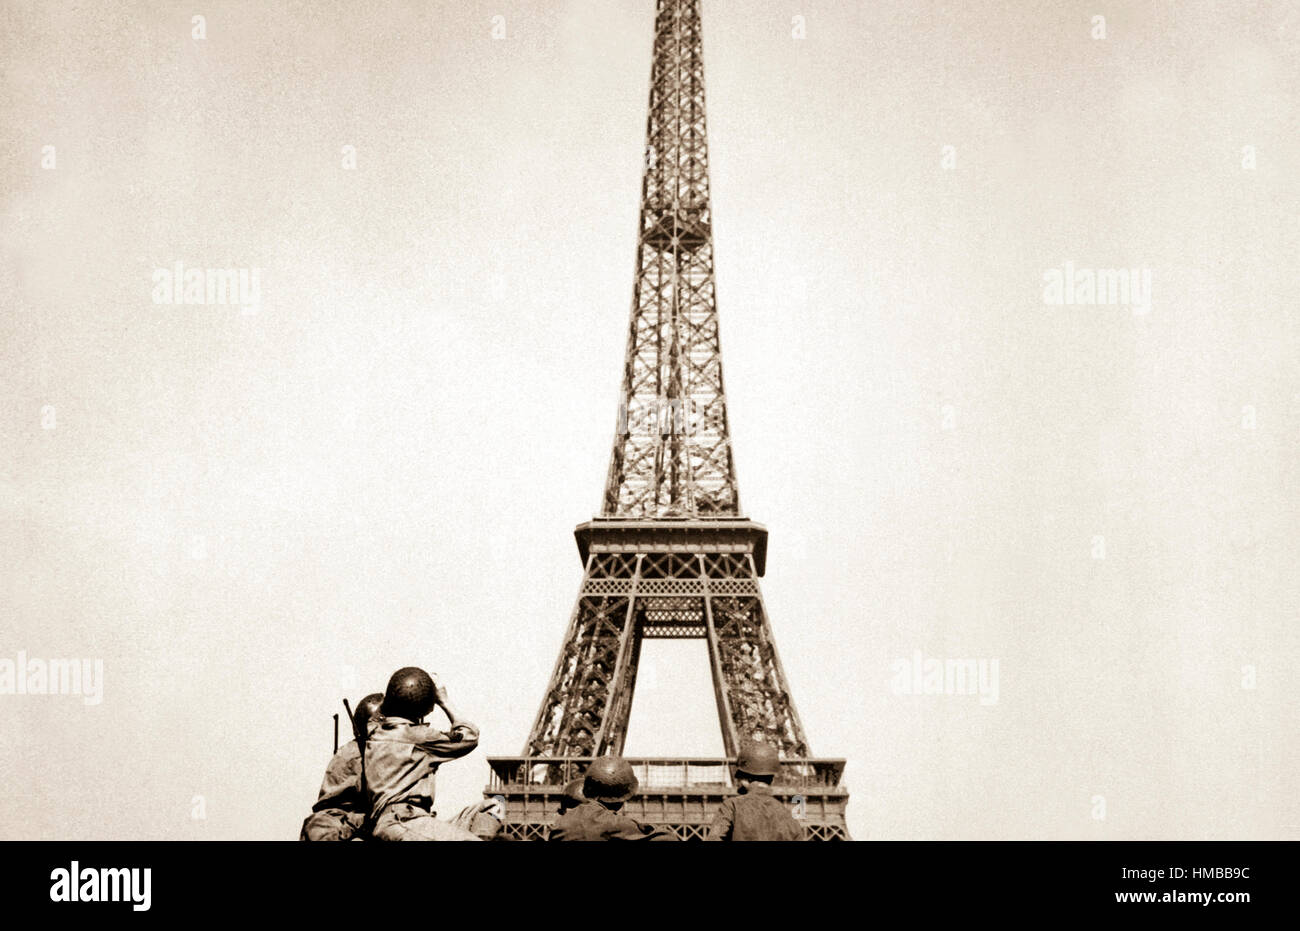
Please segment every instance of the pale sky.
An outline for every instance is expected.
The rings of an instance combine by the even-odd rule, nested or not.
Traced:
[[[438,672],[483,736],[480,750],[439,773],[439,811],[450,814],[482,793],[489,755],[521,751],[567,625],[582,573],[571,529],[597,511],[613,434],[632,279],[654,5],[652,0],[541,2],[76,4],[6,1],[0,14],[0,655],[103,660],[103,702],[66,695],[0,695],[0,839],[296,838],[330,754],[331,715],[410,663]],[[764,596],[794,697],[815,754],[844,758],[855,838],[1300,838],[1300,466],[1300,284],[1300,4],[704,0],[706,79],[722,345],[742,506],[771,532]],[[703,643],[649,643],[633,712],[628,754],[707,755],[721,750]],[[185,266],[260,269],[260,308],[154,304],[153,271]],[[1151,270],[1152,307],[1044,305],[1044,273],[1073,266]],[[893,663],[923,658],[998,660],[999,696],[895,694]]]

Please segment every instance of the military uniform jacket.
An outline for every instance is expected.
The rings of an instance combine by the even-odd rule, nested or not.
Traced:
[[[395,716],[374,715],[369,721],[364,763],[366,785],[371,801],[371,813],[376,818],[389,804],[416,797],[432,800],[434,796],[434,775],[441,764],[472,752],[478,744],[479,732],[473,724],[463,723],[444,733],[431,726]]]
[[[318,798],[312,810],[318,812],[329,809],[338,809],[350,812],[364,810],[365,806],[360,796],[361,755],[356,741],[349,741],[334,754],[327,767]]]
[[[803,839],[803,830],[785,806],[773,796],[770,786],[758,784],[749,787],[746,793],[725,800],[714,817],[708,837],[709,841],[797,841]]]
[[[673,833],[642,824],[630,817],[611,810],[594,800],[587,800],[561,816],[551,828],[549,841],[675,841],[679,839]]]

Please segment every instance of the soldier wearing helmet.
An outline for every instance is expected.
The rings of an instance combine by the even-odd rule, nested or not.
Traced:
[[[618,756],[607,756],[596,760],[589,766],[581,787],[582,800],[561,815],[551,828],[548,840],[556,841],[577,841],[634,840],[675,841],[679,839],[672,832],[643,825],[620,811],[627,799],[635,793],[638,782],[630,764]],[[572,783],[565,787],[567,796]]]
[[[715,815],[707,839],[711,841],[791,841],[803,839],[803,830],[785,806],[772,795],[772,783],[779,770],[779,754],[772,746],[751,740],[741,747],[736,766],[736,783],[739,794],[725,800]]]
[[[303,822],[299,840],[310,841],[342,841],[360,838],[367,812],[367,804],[361,793],[360,781],[361,769],[361,745],[365,742],[368,723],[371,715],[377,711],[384,697],[380,692],[365,696],[358,705],[352,719],[354,739],[338,749],[329,763],[312,814]]]
[[[586,800],[583,794],[583,778],[576,778],[567,782],[563,789],[558,812],[561,816],[581,804]]]
[[[474,834],[452,823],[437,820],[433,809],[435,773],[441,764],[472,752],[478,744],[479,730],[450,707],[446,689],[431,675],[418,667],[405,667],[392,675],[378,713],[370,719],[364,753],[363,772],[374,838],[381,840],[479,840]],[[422,720],[437,707],[441,707],[450,721],[450,731],[443,733]]]
[[[564,785],[559,801],[559,807],[557,811],[557,820],[583,803],[585,799],[582,791],[584,779],[579,777],[569,781]],[[547,829],[547,839],[548,838],[553,827]]]

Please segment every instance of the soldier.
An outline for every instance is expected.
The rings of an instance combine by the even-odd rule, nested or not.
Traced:
[[[498,802],[489,799],[464,807],[452,821],[452,824],[473,834],[479,839],[484,841],[504,839],[501,834],[502,824],[496,813]]]
[[[757,742],[749,742],[741,748],[737,764],[736,781],[739,794],[724,801],[715,815],[707,839],[711,841],[789,841],[802,840],[804,831],[784,805],[773,796],[771,786],[779,768],[779,755],[773,747]]]
[[[336,751],[327,768],[313,812],[304,822],[300,834],[300,841],[344,841],[360,837],[368,807],[360,792],[361,758],[360,746],[365,741],[369,719],[379,707],[384,697],[381,693],[374,693],[365,697],[358,705],[351,722],[354,738]]]
[[[376,840],[480,840],[474,834],[453,824],[436,819],[433,807],[435,773],[441,764],[472,752],[478,744],[479,732],[475,726],[462,718],[449,704],[446,688],[423,670],[412,666],[398,670],[390,679],[379,713],[370,721],[364,759],[364,775]],[[445,734],[422,721],[435,707],[442,707],[450,722],[450,731]]]
[[[678,837],[671,832],[642,824],[619,812],[625,801],[635,793],[637,780],[630,765],[620,757],[608,756],[592,762],[582,784],[583,801],[563,814],[551,828],[548,839],[552,841],[618,841],[631,840],[676,841]]]
[[[582,790],[584,778],[580,777],[571,780],[564,785],[559,802],[559,807],[557,811],[557,820],[581,804],[585,801]],[[546,839],[550,840],[550,834],[554,829],[554,823],[547,830]]]
[[[583,777],[572,779],[564,786],[557,815],[562,816],[582,803],[585,799],[583,792]]]

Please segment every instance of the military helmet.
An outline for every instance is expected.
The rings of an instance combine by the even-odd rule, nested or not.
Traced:
[[[382,714],[416,720],[421,719],[431,712],[435,704],[434,684],[431,676],[422,669],[415,667],[404,667],[393,674],[389,681],[381,708]]]
[[[585,797],[583,793],[584,778],[575,778],[564,785],[560,800],[561,807],[566,810],[575,807],[585,801]]]
[[[582,794],[587,799],[610,801],[624,801],[634,794],[638,785],[638,781],[629,763],[621,757],[607,756],[594,761],[587,770],[582,787]]]
[[[737,764],[737,772],[755,776],[776,776],[779,770],[779,756],[776,749],[766,744],[756,741],[747,741],[740,749]]]
[[[373,693],[360,700],[353,714],[352,723],[354,735],[365,735],[370,717],[380,708],[385,696],[381,693]]]

